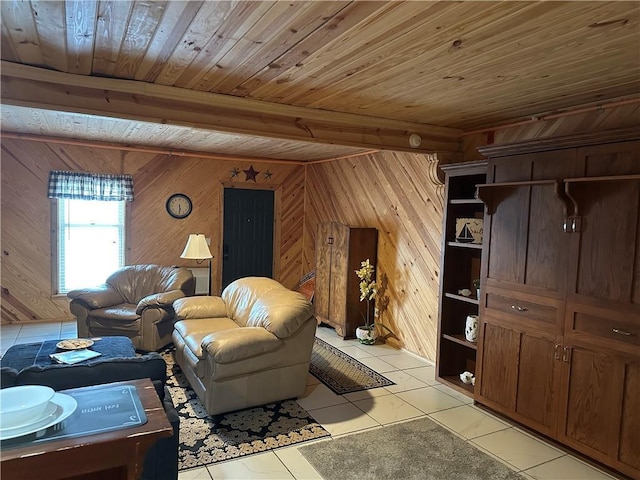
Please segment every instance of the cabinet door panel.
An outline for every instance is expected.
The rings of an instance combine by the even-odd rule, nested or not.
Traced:
[[[574,249],[577,276],[574,289],[576,294],[594,297],[621,302],[637,302],[640,296],[640,284],[638,275],[640,248],[640,236],[638,236],[638,222],[640,191],[640,180],[597,182],[572,186],[572,193],[582,211],[582,224],[579,236],[579,246]]]
[[[331,301],[329,307],[329,318],[341,325],[335,328],[339,335],[344,336],[345,332],[343,331],[346,315],[347,290],[348,276],[349,272],[347,270],[348,258],[349,228],[339,224],[332,224],[332,233],[333,243],[331,251]]]
[[[520,348],[516,413],[534,422],[539,430],[546,434],[554,434],[556,426],[558,405],[558,387],[560,359],[558,354],[560,347],[554,339],[539,337],[527,334],[522,334],[520,342]]]
[[[527,243],[527,221],[529,206],[529,189],[524,187],[510,190],[510,194],[497,205],[495,211],[491,216],[489,239],[488,266],[487,278],[505,282],[524,283],[525,261],[525,251]]]
[[[551,292],[564,293],[569,246],[563,231],[566,204],[555,191],[556,185],[552,183],[545,185],[526,185],[528,181],[558,180],[575,175],[577,171],[575,150],[561,150],[520,155],[503,159],[492,160],[490,164],[494,183],[507,182],[523,182],[502,186],[495,186],[491,208],[495,209],[489,218],[487,278],[503,282],[520,284]]]
[[[489,170],[489,174],[487,180],[491,183],[511,182],[520,181],[526,181],[531,179],[532,164],[535,159],[535,155],[529,154],[524,154],[511,157],[505,160],[495,160],[490,163]]]
[[[609,457],[615,457],[617,430],[620,424],[620,413],[622,402],[622,389],[624,374],[624,368],[612,357],[605,354],[580,348],[573,348],[569,362],[568,391],[566,415],[566,425],[563,433],[572,443],[586,446]]]
[[[568,243],[562,227],[564,216],[564,203],[557,198],[551,186],[537,186],[531,188],[531,205],[529,215],[529,221],[527,245],[525,275],[524,284],[556,292],[564,292],[565,287],[568,252]]]
[[[513,411],[515,406],[518,354],[518,333],[512,330],[495,325],[484,323],[484,329],[482,341],[482,367],[480,391],[480,395],[486,399]]]
[[[331,224],[327,223],[322,223],[317,226],[316,241],[316,282],[314,298],[314,306],[316,315],[324,319],[329,319],[330,291],[331,259],[331,245],[328,240],[331,236]]]
[[[638,402],[640,401],[640,363],[627,364],[625,379],[624,398],[622,409],[622,422],[620,439],[619,458],[621,462],[634,468],[640,472],[640,411]]]
[[[630,141],[579,148],[577,155],[579,160],[583,165],[581,175],[592,177],[614,175],[628,175],[640,173],[640,141]]]

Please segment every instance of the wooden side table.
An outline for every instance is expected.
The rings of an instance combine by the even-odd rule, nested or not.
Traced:
[[[141,475],[146,451],[158,438],[171,436],[173,431],[151,381],[147,379],[111,383],[114,387],[129,385],[135,386],[148,421],[139,426],[73,438],[69,438],[3,449],[0,466],[3,480],[22,480],[30,478],[45,478],[49,480],[66,479],[118,479],[137,480]],[[90,386],[61,392],[71,392],[89,391],[100,386]]]

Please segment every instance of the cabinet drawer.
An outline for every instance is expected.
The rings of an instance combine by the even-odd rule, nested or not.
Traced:
[[[616,319],[606,318],[574,311],[573,317],[572,330],[575,332],[585,333],[635,346],[640,346],[640,322],[631,323],[622,319]]]
[[[551,325],[556,325],[558,312],[556,306],[539,303],[528,299],[526,300],[517,298],[517,295],[511,295],[510,292],[502,292],[496,293],[492,292],[488,292],[485,297],[486,301],[485,306],[487,312],[494,315],[498,312],[502,312],[502,314],[509,314],[510,317],[531,320]]]

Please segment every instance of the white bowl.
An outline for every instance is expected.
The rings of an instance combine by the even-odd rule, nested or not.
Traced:
[[[0,390],[0,427],[4,428],[18,426],[34,420],[41,417],[50,401],[56,392],[51,388],[45,386],[33,385],[20,386],[7,388]]]

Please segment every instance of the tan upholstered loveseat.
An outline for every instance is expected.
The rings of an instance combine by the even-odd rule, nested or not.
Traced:
[[[176,360],[208,412],[212,415],[296,397],[304,393],[315,335],[316,323],[312,306],[305,297],[284,287],[275,280],[262,277],[247,277],[235,281],[225,288],[220,297],[193,297],[180,299],[173,303],[177,318],[173,338],[176,349]]]
[[[172,303],[179,298],[195,294],[195,280],[190,270],[183,268],[152,265],[135,265],[121,268],[109,276],[103,285],[70,291],[67,295],[71,300],[70,305],[71,312],[77,319],[78,337],[113,336],[128,336],[132,341],[136,349],[144,351],[157,351],[170,343],[175,319]]]

